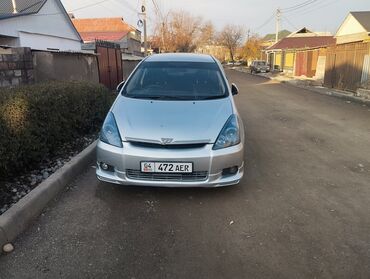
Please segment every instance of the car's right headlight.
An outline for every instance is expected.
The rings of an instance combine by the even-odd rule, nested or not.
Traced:
[[[100,139],[101,141],[114,146],[119,147],[123,147],[121,137],[116,123],[115,118],[112,112],[109,112],[103,124],[103,126],[100,133]]]
[[[233,146],[239,144],[241,140],[240,137],[240,131],[237,116],[234,114],[229,117],[229,118],[226,122],[219,135],[213,147],[213,150],[216,150]]]

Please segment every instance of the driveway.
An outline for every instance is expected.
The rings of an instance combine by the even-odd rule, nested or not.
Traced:
[[[239,186],[216,189],[175,189],[122,187],[99,182],[95,178],[93,164],[56,200],[52,202],[42,215],[15,243],[15,252],[0,257],[0,278],[230,278],[370,278],[370,108],[336,99],[243,73],[228,71],[230,81],[237,83],[241,92],[236,101],[246,127],[246,174]]]

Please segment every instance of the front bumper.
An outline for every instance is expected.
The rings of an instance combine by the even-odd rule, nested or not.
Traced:
[[[123,148],[114,147],[98,140],[97,149],[97,166],[96,173],[99,180],[106,182],[117,184],[139,186],[178,187],[220,187],[238,184],[242,178],[244,173],[244,152],[243,143],[232,147],[218,150],[212,150],[213,144],[208,144],[202,147],[181,149],[175,149],[139,147],[134,145],[129,142],[123,142]],[[131,170],[140,171],[140,163],[145,161],[172,162],[193,162],[193,172],[207,172],[206,178],[200,181],[153,180],[138,178],[133,179],[129,177],[127,170]],[[238,171],[234,174],[223,175],[223,169],[232,167],[237,167]],[[103,170],[99,165],[103,162],[113,167],[108,171]]]

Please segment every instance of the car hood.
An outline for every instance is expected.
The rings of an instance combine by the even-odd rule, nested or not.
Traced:
[[[228,98],[200,101],[169,101],[147,100],[119,97],[112,110],[116,120],[119,131],[123,141],[134,141],[164,144],[165,139],[171,139],[166,144],[214,143],[215,142],[222,128],[233,111],[231,100]]]

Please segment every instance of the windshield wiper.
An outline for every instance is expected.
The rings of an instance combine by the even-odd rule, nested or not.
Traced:
[[[183,96],[162,96],[158,99],[165,100],[191,100],[191,97]]]
[[[137,99],[157,99],[160,97],[158,96],[142,95],[136,96],[138,95],[126,95],[125,97]]]
[[[192,100],[192,99],[188,97],[174,96],[153,96],[149,95],[137,96],[132,96],[128,95],[125,97],[140,99],[160,100]]]
[[[224,97],[226,96],[202,96],[204,97],[199,96],[195,98],[197,99],[195,100],[206,100],[215,99],[219,99]]]
[[[165,96],[167,95],[160,96],[144,95],[134,96],[130,95],[126,95],[126,97],[138,99],[158,100],[183,100],[194,101],[203,100],[218,99],[226,97],[226,96],[222,95],[224,96]]]

